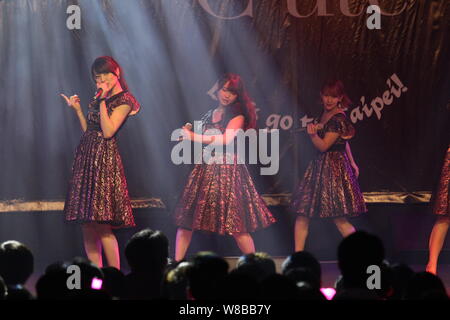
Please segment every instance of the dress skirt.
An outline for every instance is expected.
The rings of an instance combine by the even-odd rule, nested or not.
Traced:
[[[114,227],[130,227],[135,226],[123,165],[115,137],[108,139],[103,138],[101,131],[93,130],[87,130],[83,135],[79,145],[76,150],[75,157],[72,169],[72,176],[69,183],[69,190],[67,194],[64,210],[66,221],[85,223],[88,222],[94,222],[110,224]]]
[[[182,193],[174,213],[175,224],[179,227],[191,230],[200,230],[223,234],[233,234],[245,232],[252,232],[260,228],[264,228],[274,223],[275,219],[266,206],[263,200],[256,190],[254,184],[245,164],[237,164],[236,155],[230,165],[226,163],[226,158],[231,156],[221,155],[223,163],[196,164],[189,176],[187,183]]]
[[[447,151],[443,166],[441,170],[441,173],[438,186],[437,191],[434,196],[433,207],[433,213],[440,216],[445,216],[450,217],[449,210],[449,203],[450,199],[449,194],[450,169],[450,146]]]
[[[290,211],[296,214],[310,218],[324,218],[353,217],[367,211],[367,209],[355,175],[349,161],[345,150],[323,152],[317,158],[311,161],[301,182],[293,194],[290,207]]]

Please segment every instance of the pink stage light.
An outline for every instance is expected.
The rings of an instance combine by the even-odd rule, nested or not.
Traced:
[[[327,300],[331,300],[334,296],[336,294],[336,290],[333,288],[321,288],[320,290],[324,296],[325,296]]]
[[[95,278],[95,276],[92,280],[91,284],[91,288],[95,290],[100,290],[102,288],[102,284],[103,280],[98,278]]]

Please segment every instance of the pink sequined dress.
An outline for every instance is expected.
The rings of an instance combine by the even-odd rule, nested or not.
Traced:
[[[209,163],[196,164],[189,176],[174,213],[175,224],[179,227],[191,230],[200,230],[229,235],[244,232],[252,232],[258,229],[267,227],[276,221],[258,193],[245,164],[237,164],[237,154],[223,153],[214,155]],[[223,133],[229,120],[238,115],[243,114],[239,105],[234,105],[229,108],[222,120],[212,124],[212,109],[203,118],[203,130],[215,128]],[[223,163],[213,163],[218,157],[222,157]],[[226,164],[227,159],[233,163]]]
[[[322,138],[324,137],[326,132],[336,132],[340,134],[339,138],[336,141],[326,152],[321,152],[309,164],[303,178],[294,192],[291,200],[290,211],[296,214],[310,218],[325,218],[352,217],[367,211],[365,203],[356,177],[350,164],[346,151],[346,141],[354,136],[354,128],[344,113],[338,113],[331,118],[317,134]]]
[[[450,170],[450,145],[449,145],[441,172],[441,173],[437,190],[433,196],[434,197],[433,202],[433,213],[440,216],[445,216],[450,217],[449,209],[450,199],[449,192]]]
[[[100,126],[99,103],[94,103],[89,105],[87,117],[88,128],[83,134],[75,153],[75,157],[72,168],[72,173],[64,207],[65,219],[70,222],[95,222],[109,224],[116,228],[135,226],[124,170],[117,142],[116,135],[109,139],[104,139]],[[132,108],[130,115],[139,111],[139,104],[133,96],[127,91],[123,91],[105,100],[109,116],[115,108],[125,104]]]

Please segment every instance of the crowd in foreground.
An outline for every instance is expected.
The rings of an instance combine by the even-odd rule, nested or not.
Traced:
[[[321,263],[310,253],[306,251],[295,252],[283,261],[281,273],[277,273],[274,261],[268,254],[261,252],[241,256],[232,270],[225,259],[212,252],[199,252],[188,260],[177,262],[169,261],[169,242],[166,236],[160,231],[145,229],[133,235],[126,245],[125,255],[131,271],[126,275],[116,268],[110,267],[99,268],[88,260],[77,257],[71,261],[51,263],[36,283],[35,296],[25,288],[25,284],[34,271],[34,256],[27,246],[17,241],[5,241],[0,246],[0,300],[71,300],[75,299],[96,300],[199,300],[309,300],[324,301],[331,298],[322,287]],[[357,231],[342,240],[338,247],[338,265],[341,273],[335,283],[333,300],[450,300],[440,277],[427,272],[414,272],[407,264],[392,264],[386,261],[383,243],[377,236],[363,231]],[[78,284],[73,266],[77,266],[81,276]],[[376,266],[368,271],[368,266]]]

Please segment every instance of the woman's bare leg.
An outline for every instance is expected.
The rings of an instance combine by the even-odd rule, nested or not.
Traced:
[[[182,229],[184,228],[179,228],[178,227],[176,236],[175,253],[175,261],[180,261],[184,259],[187,250],[190,244],[192,237],[192,230]]]
[[[245,256],[246,253],[247,254],[254,253],[255,251],[254,241],[249,233],[236,233],[238,234],[233,234],[233,238],[234,237],[239,248]]]
[[[96,224],[95,228],[96,228],[98,234],[104,251],[108,266],[114,267],[120,270],[120,259],[119,248],[117,240],[114,234],[110,225],[106,224]]]
[[[101,242],[99,237],[96,231],[94,223],[84,223],[82,227],[83,238],[85,251],[87,256],[89,260],[101,268],[103,266],[102,261],[102,251]]]
[[[445,239],[450,223],[450,218],[446,217],[438,217],[438,218],[433,227],[429,240],[429,257],[428,262],[426,267],[426,271],[435,274],[437,273],[437,266],[438,258],[443,246]]]
[[[309,218],[304,217],[302,216],[298,216],[295,223],[294,237],[295,241],[295,252],[302,251],[304,250],[306,238],[307,238],[309,226]]]
[[[351,234],[355,232],[356,230],[352,224],[348,222],[349,221],[345,218],[335,218],[334,221],[339,231],[342,235],[344,238]]]

